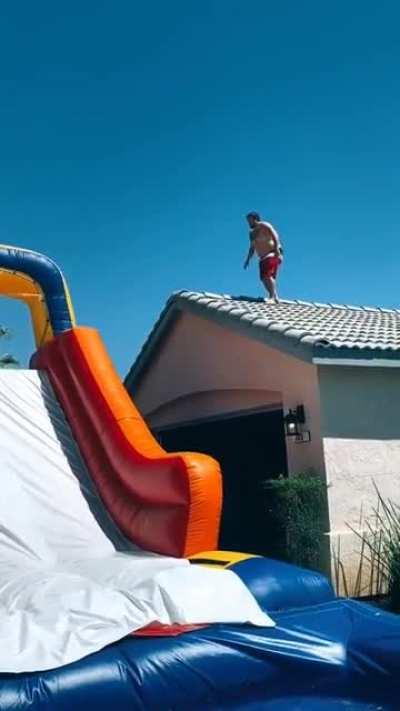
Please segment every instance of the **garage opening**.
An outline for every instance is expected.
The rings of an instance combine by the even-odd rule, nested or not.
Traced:
[[[268,521],[263,485],[264,480],[287,475],[287,459],[282,408],[221,417],[157,429],[154,434],[167,451],[188,451],[201,452],[212,456],[220,462],[223,478],[224,499],[219,546],[222,549],[242,551],[267,555],[274,551],[274,533]]]

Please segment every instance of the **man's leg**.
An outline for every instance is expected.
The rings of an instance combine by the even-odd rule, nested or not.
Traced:
[[[265,276],[263,280],[264,285],[269,294],[270,299],[274,301],[275,303],[279,303],[279,300],[276,287],[276,280],[271,276]]]

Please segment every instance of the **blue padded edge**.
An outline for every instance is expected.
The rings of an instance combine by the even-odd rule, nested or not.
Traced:
[[[254,557],[239,562],[228,567],[239,576],[256,598],[262,608],[269,611],[284,610],[323,603],[335,598],[334,590],[326,577],[319,573],[276,560],[260,557]]]
[[[142,711],[328,711],[395,711],[399,709],[400,687],[400,620],[398,616],[382,613],[369,605],[338,599],[326,603],[290,612],[277,612],[273,616],[277,624],[272,628],[251,627],[247,625],[217,625],[173,638],[127,638],[81,660],[57,669],[42,672],[18,674],[0,674],[0,711]]]

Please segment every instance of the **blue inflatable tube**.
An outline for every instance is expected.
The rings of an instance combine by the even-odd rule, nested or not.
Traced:
[[[13,273],[24,274],[37,283],[42,291],[52,330],[54,336],[72,328],[75,324],[73,310],[68,290],[62,274],[59,268],[50,258],[33,251],[5,245],[0,245],[0,269]]]
[[[198,711],[232,709],[244,711],[393,711],[399,708],[400,688],[400,621],[396,616],[381,612],[365,604],[338,599],[300,610],[275,613],[276,628],[219,625],[176,637],[151,639],[128,638],[78,662],[53,671],[30,674],[0,675],[0,711],[178,711]]]
[[[279,561],[261,557],[252,557],[231,565],[229,569],[234,571],[243,581],[255,597],[262,608],[269,612],[296,608],[318,604],[334,599],[335,595],[332,587],[325,576],[319,573]]]

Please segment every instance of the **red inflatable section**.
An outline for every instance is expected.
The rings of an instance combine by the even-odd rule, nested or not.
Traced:
[[[59,335],[38,351],[31,362],[33,367],[47,372],[56,394],[62,406],[92,477],[108,510],[117,524],[127,537],[143,549],[166,555],[185,557],[202,551],[216,549],[220,517],[222,496],[220,471],[217,462],[205,455],[184,453],[167,454],[154,439],[118,377],[97,331],[87,328],[76,328]]]

